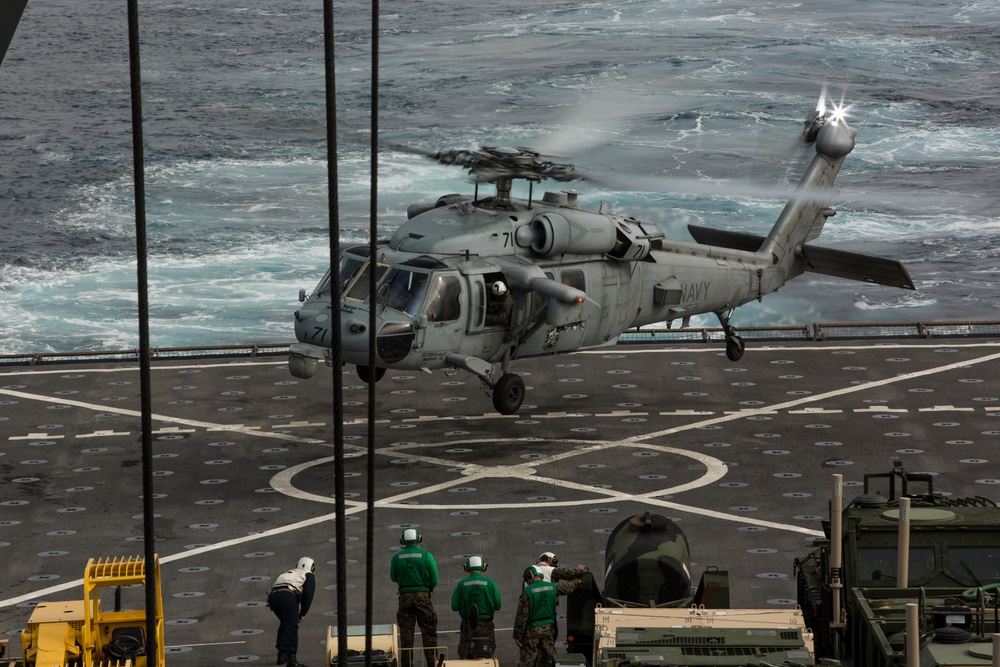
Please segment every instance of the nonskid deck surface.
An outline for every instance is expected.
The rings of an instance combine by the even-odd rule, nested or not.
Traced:
[[[847,501],[858,493],[864,472],[887,472],[898,458],[909,471],[935,471],[935,491],[1000,497],[996,450],[1000,445],[1000,390],[996,383],[1000,344],[984,338],[935,341],[755,344],[738,364],[727,360],[718,345],[622,346],[518,362],[529,391],[518,415],[499,416],[475,379],[466,374],[390,372],[376,386],[375,466],[374,623],[395,622],[395,588],[388,580],[388,565],[403,527],[417,526],[438,562],[442,580],[434,595],[441,643],[455,656],[459,619],[449,605],[466,554],[483,553],[504,600],[498,619],[498,655],[506,665],[517,659],[510,633],[523,569],[542,551],[554,551],[563,565],[586,564],[602,579],[607,534],[629,515],[649,510],[677,520],[690,541],[695,582],[707,565],[730,571],[733,607],[787,607],[796,604],[792,563],[822,531],[833,473],[844,474]],[[319,590],[312,610],[301,626],[300,661],[321,665],[327,627],[336,623],[332,380],[325,368],[309,381],[290,377],[283,357],[155,361],[152,374],[155,528],[162,567],[168,665],[197,665],[274,660],[276,620],[264,604],[272,578],[305,554],[316,559]],[[64,364],[0,368],[0,546],[5,575],[0,585],[0,633],[15,642],[36,601],[81,598],[80,579],[88,557],[143,554],[139,378],[136,364]],[[367,388],[347,366],[343,379],[349,625],[365,623]]]

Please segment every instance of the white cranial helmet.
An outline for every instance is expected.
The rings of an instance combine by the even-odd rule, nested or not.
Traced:
[[[303,557],[298,560],[297,568],[306,570],[310,572],[315,572],[315,563],[313,559],[309,557]]]
[[[556,555],[552,552],[546,552],[542,553],[538,558],[538,562],[547,561],[551,566],[555,566],[557,563],[557,559]]]

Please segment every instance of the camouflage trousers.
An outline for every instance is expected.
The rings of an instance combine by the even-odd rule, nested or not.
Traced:
[[[554,642],[555,636],[555,625],[550,624],[527,628],[521,641],[519,667],[553,667],[555,650]]]
[[[422,636],[422,644],[424,648],[425,664],[429,667],[435,665],[435,657],[433,647],[437,647],[437,616],[433,606],[430,592],[414,592],[410,593],[400,593],[397,614],[397,622],[399,631],[401,654],[401,667],[411,667],[412,649],[414,645],[415,626],[419,624]]]
[[[493,657],[496,649],[495,632],[494,620],[480,620],[475,624],[467,619],[463,619],[461,623],[458,651],[458,657],[465,660],[468,656],[468,650],[471,639],[479,637],[484,637],[488,639],[488,643],[489,657]]]

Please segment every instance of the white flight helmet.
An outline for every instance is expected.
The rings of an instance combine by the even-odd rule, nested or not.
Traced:
[[[556,555],[552,552],[542,552],[538,558],[538,562],[546,561],[551,566],[555,567],[558,561]]]
[[[498,281],[494,282],[491,288],[492,293],[496,296],[502,296],[506,294],[508,290],[506,285],[502,281]]]
[[[315,572],[315,563],[313,559],[309,557],[303,557],[298,560],[297,568],[306,570],[310,572]]]

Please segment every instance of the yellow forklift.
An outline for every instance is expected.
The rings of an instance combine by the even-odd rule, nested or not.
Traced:
[[[121,592],[124,587],[145,585],[148,570],[144,558],[130,556],[89,560],[85,569],[83,600],[39,603],[35,608],[21,637],[23,667],[143,667],[147,666],[146,616],[145,609],[125,610],[121,608]],[[155,622],[157,665],[164,665],[164,622],[158,558],[154,558],[151,571],[155,574],[157,608]],[[100,590],[114,588],[114,609],[109,612],[102,609]]]

